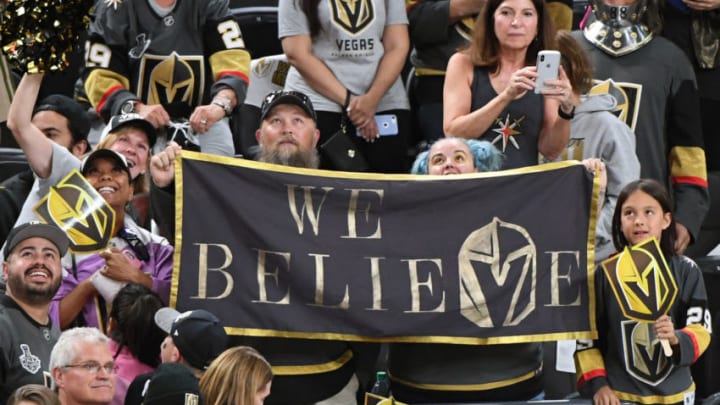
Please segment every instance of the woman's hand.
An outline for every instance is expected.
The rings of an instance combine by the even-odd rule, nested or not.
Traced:
[[[593,405],[619,405],[620,401],[617,396],[607,384],[598,390],[593,397]]]
[[[155,155],[151,158],[150,169],[152,180],[155,185],[162,188],[171,184],[174,179],[174,162],[176,157],[180,154],[182,149],[177,143],[170,141],[167,145],[165,150]]]
[[[132,264],[129,258],[120,250],[114,247],[103,251],[98,254],[105,260],[105,266],[100,270],[102,274],[114,280],[119,281],[133,283],[140,283],[140,279],[138,276],[143,273],[136,266]]]
[[[351,96],[349,105],[346,112],[350,120],[356,128],[360,130],[361,135],[365,141],[370,142],[374,141],[379,135],[377,125],[375,121],[375,117],[378,101],[366,94],[363,95]]]
[[[537,76],[536,67],[532,66],[527,66],[515,71],[511,76],[505,88],[504,92],[511,101],[528,91],[532,91],[535,87],[535,80]]]
[[[560,108],[565,112],[569,114],[572,110],[574,106],[574,101],[575,97],[573,92],[573,88],[562,66],[559,67],[559,78],[555,80],[546,80],[544,85],[551,87],[550,89],[542,90],[543,95],[548,98],[557,100],[560,104]]]
[[[585,166],[587,170],[594,174],[598,172],[600,179],[600,186],[601,194],[605,192],[607,185],[607,175],[606,166],[604,162],[600,159],[596,158],[588,158],[581,161]]]

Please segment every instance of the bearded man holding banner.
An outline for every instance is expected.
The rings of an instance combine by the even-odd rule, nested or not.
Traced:
[[[257,349],[273,366],[273,392],[264,402],[269,405],[294,403],[311,404],[322,402],[323,405],[343,405],[356,404],[362,377],[358,378],[362,371],[373,368],[378,352],[378,346],[374,344],[359,344],[336,340],[318,340],[268,337],[236,337],[232,344],[248,345]],[[261,127],[255,132],[259,150],[257,155],[260,161],[294,167],[317,168],[319,160],[316,148],[320,133],[316,126],[317,115],[310,100],[305,94],[294,91],[276,91],[267,95],[261,107]],[[176,145],[154,156],[151,161],[151,172],[155,186],[168,187],[174,179],[174,162],[181,149]],[[163,210],[173,216],[174,209]]]

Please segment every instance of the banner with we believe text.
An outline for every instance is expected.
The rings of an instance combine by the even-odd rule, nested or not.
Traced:
[[[293,168],[184,151],[176,166],[177,240],[171,304],[181,311],[202,308],[217,315],[231,335],[402,342],[503,343],[596,337],[591,272],[599,182],[578,162],[559,162],[517,170],[454,176],[424,176],[347,173]]]

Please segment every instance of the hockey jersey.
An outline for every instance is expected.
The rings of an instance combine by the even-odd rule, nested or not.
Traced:
[[[711,316],[707,308],[707,297],[701,271],[695,262],[684,256],[674,256],[667,262],[677,285],[678,293],[668,313],[674,323],[679,342],[672,357],[666,357],[653,331],[653,324],[640,322],[626,318],[601,267],[595,271],[596,317],[599,339],[594,341],[579,341],[575,358],[579,391],[585,397],[591,398],[600,387],[609,385],[621,401],[629,401],[644,404],[654,404],[693,403],[695,387],[691,376],[690,367],[708,347],[710,340]]]
[[[177,0],[169,14],[160,17],[147,1],[126,0],[121,2],[98,2],[95,19],[89,29],[89,36],[86,46],[86,68],[83,75],[88,100],[106,120],[119,112],[122,104],[129,100],[139,100],[146,104],[162,104],[171,118],[188,118],[195,107],[207,103],[222,88],[232,88],[238,97],[238,105],[244,101],[248,82],[250,55],[246,50],[240,27],[229,12],[227,0],[188,1]]]

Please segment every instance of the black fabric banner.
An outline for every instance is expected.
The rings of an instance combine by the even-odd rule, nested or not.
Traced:
[[[204,308],[219,316],[230,334],[254,336],[276,336],[369,341],[472,343],[503,343],[596,337],[592,284],[588,269],[592,269],[594,236],[598,181],[578,162],[559,162],[518,170],[456,176],[424,176],[345,173],[293,168],[184,151],[176,166],[177,208],[177,238],[171,304],[181,310]]]

